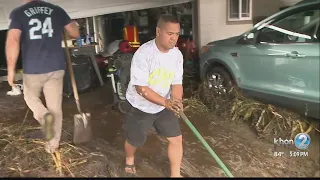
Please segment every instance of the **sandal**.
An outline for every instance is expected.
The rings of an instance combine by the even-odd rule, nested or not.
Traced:
[[[130,165],[126,164],[125,167],[125,176],[128,177],[137,177],[136,168],[135,170],[135,165],[133,164],[134,165]],[[128,169],[130,170],[127,170]]]

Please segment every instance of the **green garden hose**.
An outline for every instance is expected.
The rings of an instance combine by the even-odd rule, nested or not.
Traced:
[[[188,119],[182,110],[180,113],[180,117],[184,120],[189,127],[196,136],[208,151],[211,155],[216,161],[223,170],[228,177],[234,177],[229,170],[216,154],[204,139],[193,125]]]

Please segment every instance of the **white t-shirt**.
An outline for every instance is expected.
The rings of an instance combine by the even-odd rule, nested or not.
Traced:
[[[171,90],[171,85],[176,84],[182,84],[183,74],[183,56],[180,50],[176,47],[170,50],[166,53],[161,52],[157,47],[155,43],[155,39],[154,39],[142,45],[135,53],[132,60],[131,64],[130,81],[127,90],[126,94],[126,98],[131,105],[136,108],[142,111],[147,113],[154,114],[162,111],[165,107],[156,104],[149,101],[140,95],[136,92],[135,85],[143,86],[147,86],[160,95],[166,98],[170,98]]]

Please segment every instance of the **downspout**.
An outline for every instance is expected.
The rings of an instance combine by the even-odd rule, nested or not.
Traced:
[[[94,37],[96,43],[98,43],[98,36],[99,36],[96,20],[96,16],[93,16],[93,23]],[[99,48],[97,44],[95,47],[95,49],[97,54],[99,54]]]

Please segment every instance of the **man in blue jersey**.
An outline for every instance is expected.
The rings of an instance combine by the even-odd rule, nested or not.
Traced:
[[[16,8],[10,13],[10,17],[6,43],[6,50],[8,78],[8,82],[10,86],[14,86],[14,80],[16,64],[19,54],[21,45],[22,58],[24,75],[23,74],[24,98],[29,108],[33,111],[34,117],[42,126],[46,141],[48,141],[45,148],[47,152],[54,153],[59,146],[62,128],[62,117],[63,79],[65,72],[66,64],[64,51],[61,45],[63,38],[64,29],[66,30],[69,36],[75,38],[79,36],[79,30],[76,22],[71,20],[67,13],[61,7],[39,0],[25,0],[24,5]],[[46,100],[46,108],[43,104],[40,99],[41,92],[43,92]]]

